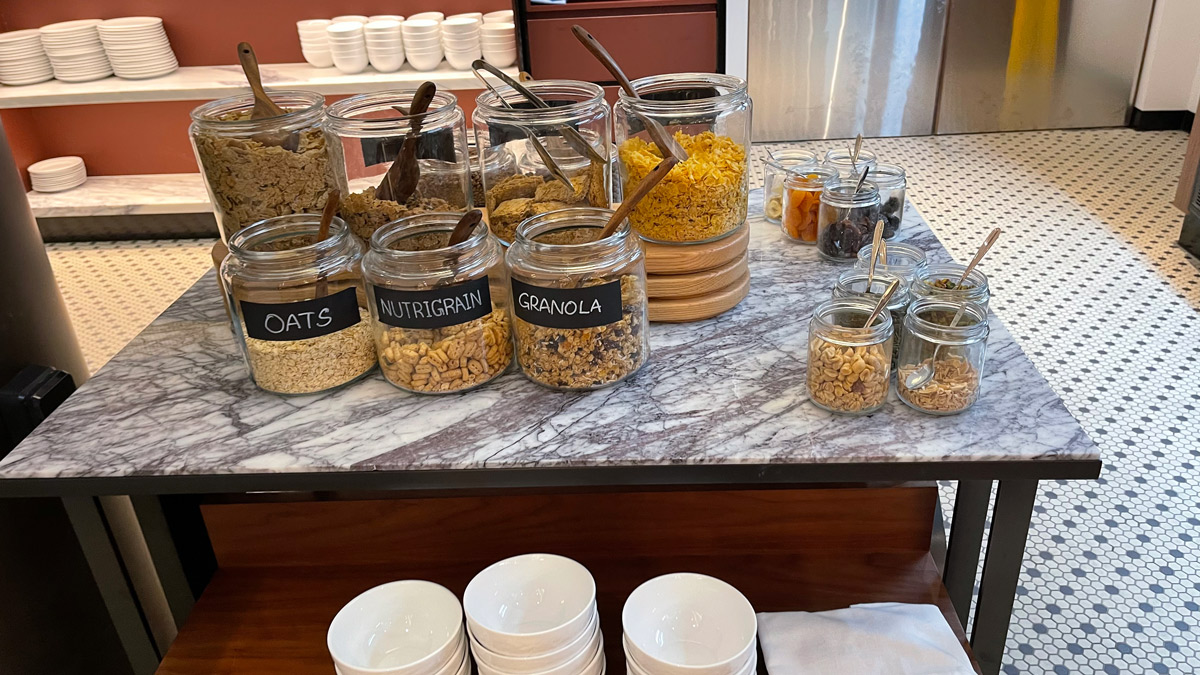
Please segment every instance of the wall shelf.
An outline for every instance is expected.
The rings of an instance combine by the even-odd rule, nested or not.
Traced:
[[[28,200],[34,216],[40,218],[207,213],[212,209],[200,173],[185,173],[112,176],[90,176],[84,185],[62,192],[52,193],[28,192]]]

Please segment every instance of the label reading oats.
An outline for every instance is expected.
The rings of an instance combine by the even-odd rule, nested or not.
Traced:
[[[607,325],[621,320],[621,305],[622,301],[620,280],[598,285],[573,288],[546,288],[527,284],[513,278],[511,282],[515,306],[514,313],[527,323],[550,328],[578,329]]]
[[[355,288],[351,287],[321,298],[289,303],[258,303],[241,300],[239,304],[248,337],[270,341],[292,341],[323,336],[349,328],[361,321]]]
[[[397,327],[415,329],[430,329],[457,325],[488,316],[492,309],[488,276],[476,279],[423,291],[404,291],[375,286],[373,290],[379,319],[383,323]]]

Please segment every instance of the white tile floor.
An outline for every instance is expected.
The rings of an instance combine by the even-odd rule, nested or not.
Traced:
[[[994,290],[992,305],[1103,452],[1105,471],[1098,481],[1060,481],[1043,485],[1038,499],[1006,657],[1005,673],[1200,673],[1200,459],[1200,270],[1176,244],[1182,215],[1171,205],[1186,140],[1185,133],[1090,130],[868,140],[867,145],[883,159],[909,169],[911,198],[952,253],[967,259],[990,228],[1000,226],[1006,232],[984,265]],[[52,245],[48,248],[90,364],[98,368],[209,266],[208,242],[166,242],[151,244]],[[803,144],[821,152],[833,142]],[[129,320],[113,325],[109,318],[120,314]],[[761,166],[756,166],[755,186],[761,184]]]

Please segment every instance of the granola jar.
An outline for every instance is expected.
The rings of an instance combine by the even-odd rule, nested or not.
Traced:
[[[829,167],[811,165],[798,167],[788,173],[784,183],[783,232],[788,238],[802,243],[813,244],[817,242],[820,211],[820,197],[825,185],[838,179],[837,171]]]
[[[228,242],[230,252],[220,267],[234,329],[252,378],[261,389],[280,394],[312,394],[344,385],[366,375],[375,367],[376,359],[360,274],[363,247],[340,218],[333,218],[327,238],[315,242],[319,227],[320,215],[296,214],[264,220],[235,232]]]
[[[892,273],[877,269],[873,278],[869,278],[869,271],[855,269],[847,270],[840,275],[833,290],[833,298],[858,298],[875,305],[892,282],[897,280],[901,283],[886,306],[892,317],[894,330],[904,325],[904,320],[910,300],[908,281]],[[899,349],[893,349],[891,365],[895,368]],[[897,333],[897,343],[903,338]],[[872,282],[868,289],[868,281]]]
[[[913,298],[930,297],[957,303],[969,302],[980,305],[986,310],[990,299],[990,291],[987,277],[977,268],[971,271],[960,288],[956,286],[966,268],[962,265],[950,263],[946,264],[927,265],[917,270],[912,286]]]
[[[733,233],[747,220],[752,106],[745,80],[725,74],[683,73],[644,77],[631,82],[641,98],[632,98],[622,91],[613,109],[622,193],[628,193],[660,163],[664,153],[652,142],[644,120],[651,119],[661,124],[687,152],[688,159],[672,168],[630,214],[630,223],[644,240],[662,243],[695,243],[715,240]]]
[[[386,380],[403,390],[420,393],[452,393],[475,388],[505,372],[511,363],[512,349],[508,301],[508,279],[501,246],[486,226],[477,226],[465,241],[447,247],[451,232],[462,215],[448,212],[420,214],[389,223],[376,230],[363,263],[363,276],[370,301],[371,323],[381,370]]]
[[[465,116],[453,94],[437,91],[426,112],[417,116],[404,115],[395,108],[409,109],[417,89],[378,92],[349,97],[328,106],[325,132],[334,164],[346,183],[340,214],[355,235],[366,241],[384,224],[419,213],[465,211],[472,201],[469,153],[465,125]],[[401,155],[410,135],[420,175],[417,183],[408,195],[392,194],[401,187],[394,171],[391,177],[393,184],[386,184],[388,170]]]
[[[883,235],[884,239],[892,239],[902,225],[903,215],[906,198],[907,179],[905,170],[900,166],[892,164],[878,164],[871,168],[868,180],[875,185],[880,195],[881,205],[880,214],[885,224]]]
[[[505,244],[513,242],[519,223],[532,216],[571,206],[609,207],[611,200],[610,150],[611,146],[610,111],[601,86],[591,83],[567,80],[541,80],[525,83],[526,87],[548,104],[550,108],[536,108],[523,96],[506,85],[479,95],[472,115],[476,144],[485,156],[510,154],[516,158],[515,166],[499,171],[485,171],[482,176],[488,220],[494,234]],[[539,151],[539,145],[561,171],[561,179],[554,177]],[[578,134],[563,135],[566,128],[574,129]]]
[[[854,298],[828,300],[816,307],[810,320],[807,380],[809,398],[819,407],[835,413],[858,415],[871,413],[883,406],[889,394],[891,358],[893,346],[893,322],[889,312],[881,312],[870,327],[863,326],[874,308],[874,303]]]
[[[574,207],[535,216],[521,224],[506,257],[511,280],[512,307],[517,360],[526,377],[545,386],[562,390],[591,390],[618,383],[637,372],[648,360],[647,307],[644,255],[640,243],[626,221],[608,238],[594,240],[613,212],[609,209]]]
[[[777,224],[781,222],[783,215],[783,204],[784,200],[783,191],[784,182],[790,170],[800,166],[817,163],[815,154],[810,151],[797,149],[787,149],[775,151],[768,151],[765,161],[765,175],[763,191],[764,216],[767,221]]]
[[[877,261],[876,270],[894,274],[904,279],[909,286],[913,284],[917,270],[927,264],[926,253],[920,248],[911,244],[899,243],[887,243],[886,248],[887,262]],[[864,271],[869,269],[871,259],[874,253],[873,244],[869,243],[858,251],[855,267]]]
[[[986,308],[974,303],[959,303],[933,298],[924,298],[913,303],[905,320],[897,373],[898,397],[915,410],[937,415],[955,414],[967,409],[979,398],[989,328]],[[931,368],[932,378],[911,390],[906,383],[907,378],[926,367]],[[952,326],[954,316],[961,309],[963,313],[957,324]]]
[[[872,243],[875,226],[879,219],[880,199],[878,191],[868,180],[859,191],[855,182],[839,182],[827,183],[822,193],[818,227],[817,250],[823,259],[838,262],[853,262],[862,248]]]
[[[322,132],[324,100],[321,94],[305,91],[272,91],[267,95],[287,113],[267,119],[250,120],[255,98],[249,93],[206,103],[192,110],[189,135],[214,211],[222,239],[228,242],[234,233],[260,220],[289,214],[321,212],[327,193],[341,186],[330,161],[325,138]]]
[[[856,162],[851,162],[852,147],[848,146],[844,148],[832,148],[825,153],[824,160],[826,164],[835,168],[843,180],[857,182],[861,176],[864,169],[874,169],[878,161],[875,153],[864,148],[860,152]]]

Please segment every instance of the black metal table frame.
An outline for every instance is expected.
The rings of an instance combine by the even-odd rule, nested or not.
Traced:
[[[190,517],[164,511],[164,498],[181,496],[209,501],[286,501],[493,493],[591,488],[656,488],[799,489],[844,484],[897,483],[940,480],[959,480],[950,533],[946,538],[938,511],[932,550],[942,570],[944,583],[963,627],[969,626],[972,599],[978,596],[970,642],[985,675],[999,673],[1039,479],[1096,479],[1102,467],[1099,460],[1048,459],[1019,461],[704,465],[700,464],[436,470],[206,475],[141,476],[113,478],[0,479],[0,497],[51,496],[61,497],[135,674],[153,674],[168,645],[155,643],[99,501],[99,496],[129,495],[176,626],[182,626],[204,585],[186,567],[180,547],[207,537],[198,509]],[[982,547],[993,481],[999,481],[986,553]],[[982,552],[985,561],[977,595],[973,584]]]

